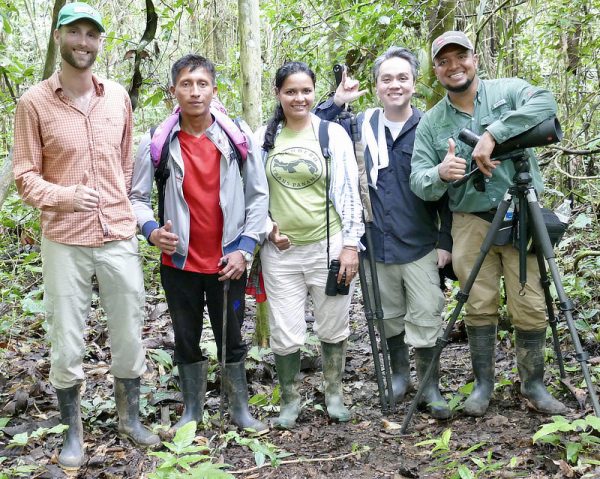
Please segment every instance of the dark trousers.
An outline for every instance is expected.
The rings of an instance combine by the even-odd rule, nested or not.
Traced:
[[[207,306],[211,325],[215,338],[219,361],[221,357],[223,302],[223,282],[218,281],[219,274],[204,274],[185,271],[167,266],[161,265],[161,280],[165,293],[174,330],[175,343],[174,360],[175,364],[189,364],[205,359],[202,354],[200,344],[203,326],[203,318],[204,306]],[[230,280],[230,286],[228,294],[226,359],[226,363],[235,363],[243,360],[247,349],[241,335],[241,329],[244,320],[246,273],[239,280]]]

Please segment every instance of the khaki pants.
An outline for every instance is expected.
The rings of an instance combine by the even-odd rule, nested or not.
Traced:
[[[307,293],[311,295],[313,301],[315,322],[312,328],[319,340],[328,343],[337,343],[346,339],[349,335],[349,312],[355,281],[351,282],[349,295],[325,296],[325,288],[328,272],[326,249],[327,239],[313,244],[298,246],[291,246],[288,250],[280,251],[270,241],[265,241],[260,252],[264,283],[269,304],[270,318],[270,345],[273,352],[279,355],[288,355],[296,352],[304,345],[306,336],[305,305]],[[330,259],[338,258],[342,248],[342,233],[337,233],[330,238]]]
[[[145,351],[141,341],[145,296],[142,270],[138,253],[138,240],[134,237],[128,240],[109,242],[97,248],[61,244],[43,238],[42,247],[44,290],[44,301],[48,326],[48,335],[51,345],[51,360],[50,381],[57,389],[69,388],[85,380],[82,364],[85,353],[84,333],[86,321],[90,312],[92,296],[92,276],[97,276],[101,304],[106,313],[111,345],[111,373],[118,378],[136,378],[145,372]]]
[[[377,262],[376,266],[384,319],[385,337],[389,338],[405,332],[405,342],[416,348],[425,348],[434,346],[437,338],[442,334],[442,314],[444,303],[444,296],[440,288],[440,282],[437,264],[437,251],[433,249],[430,253],[416,261],[405,264],[386,264]],[[372,282],[369,264],[365,262],[366,275],[373,311],[375,311],[375,306],[372,289]]]
[[[510,244],[502,246],[492,246],[471,289],[466,307],[465,323],[470,326],[480,326],[497,324],[499,315],[498,310],[500,298],[500,278],[504,276],[508,310],[513,325],[522,330],[541,330],[547,327],[545,301],[537,261],[535,255],[527,255],[527,281],[523,295],[519,294],[521,289],[519,281],[519,251]],[[454,213],[452,229],[453,245],[453,266],[460,283],[464,285],[479,253],[484,239],[490,227],[490,223],[472,214]]]

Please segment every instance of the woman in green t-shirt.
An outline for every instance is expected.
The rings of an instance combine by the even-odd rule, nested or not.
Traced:
[[[341,384],[349,326],[349,310],[358,264],[358,247],[364,228],[361,218],[361,207],[358,190],[358,173],[351,140],[340,125],[327,123],[329,145],[321,145],[319,141],[320,120],[311,113],[315,97],[315,75],[304,62],[288,62],[277,71],[275,85],[278,104],[268,124],[257,132],[263,149],[263,159],[269,184],[269,212],[268,239],[260,250],[265,287],[270,307],[271,347],[275,355],[277,371],[281,388],[281,415],[273,421],[277,427],[293,428],[300,411],[300,395],[294,381],[300,370],[300,349],[305,342],[306,326],[304,311],[306,295],[310,292],[315,308],[314,332],[321,342],[325,396],[328,415],[334,420],[349,421],[350,413],[344,404]],[[331,261],[339,265],[339,271],[328,291],[332,296],[325,293]],[[327,160],[322,151],[329,151]]]

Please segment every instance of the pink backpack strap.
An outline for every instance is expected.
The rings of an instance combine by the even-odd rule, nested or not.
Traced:
[[[241,155],[242,161],[246,160],[248,153],[248,142],[246,137],[239,127],[230,117],[223,113],[219,109],[211,107],[211,112],[217,122],[225,132],[229,138]]]
[[[158,166],[160,162],[160,159],[163,147],[169,136],[173,128],[177,124],[179,117],[179,107],[176,107],[172,114],[165,119],[156,129],[151,139],[150,150],[151,157],[154,167]]]
[[[228,116],[226,111],[222,104],[214,98],[209,109],[217,122],[225,132],[240,154],[243,162],[246,160],[248,152],[248,142],[246,137],[237,124]],[[156,129],[151,139],[150,150],[153,166],[158,167],[164,144],[168,139],[173,128],[178,122],[180,109],[178,105],[171,115],[166,118]]]

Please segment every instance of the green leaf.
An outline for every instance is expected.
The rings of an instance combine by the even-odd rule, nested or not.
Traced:
[[[173,443],[179,451],[192,444],[195,438],[196,434],[197,423],[195,421],[191,421],[178,429],[173,439]]]
[[[579,453],[582,449],[582,445],[579,443],[572,442],[568,442],[566,446],[566,458],[568,463],[572,464],[576,464]]]
[[[580,213],[575,219],[572,224],[572,228],[583,229],[591,225],[592,221],[591,218],[584,213]]]
[[[259,451],[258,451],[254,453],[254,458],[256,465],[256,466],[260,467],[264,465],[265,463],[266,457],[264,453]]]
[[[461,479],[472,479],[475,477],[471,471],[464,465],[460,464],[457,471]]]
[[[173,368],[173,362],[170,354],[165,351],[161,349],[149,349],[148,352],[151,357],[158,363],[167,368]]]

